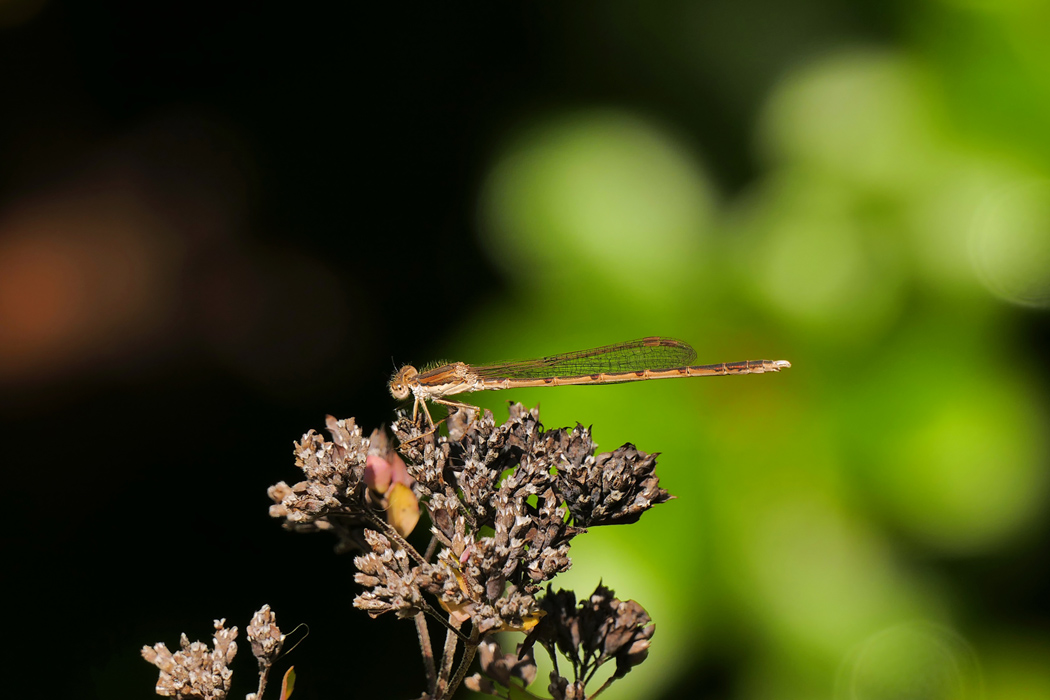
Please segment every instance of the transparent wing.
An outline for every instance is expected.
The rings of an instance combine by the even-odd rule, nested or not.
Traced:
[[[642,339],[535,359],[476,366],[470,368],[482,379],[540,379],[550,377],[565,377],[614,372],[631,372],[645,370],[669,369],[693,365],[696,359],[696,351],[685,342],[670,338],[649,337]]]

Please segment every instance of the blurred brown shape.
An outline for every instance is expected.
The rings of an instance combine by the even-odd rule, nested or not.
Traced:
[[[146,207],[131,183],[116,177],[100,181],[78,183],[74,187],[21,202],[0,218],[0,382],[24,382],[90,362],[114,347],[146,339],[162,324],[170,309],[171,285],[178,266],[179,247],[162,221]]]
[[[253,241],[248,223],[254,166],[235,132],[212,117],[189,113],[165,114],[121,138],[101,145],[85,163],[0,209],[0,385],[31,387],[91,374],[120,375],[177,359],[212,362],[269,391],[286,394],[321,385],[318,379],[350,359],[353,328],[340,276],[314,252],[295,245],[279,249]]]
[[[39,15],[41,11],[47,4],[47,0],[0,0],[0,29],[19,26],[27,23]]]

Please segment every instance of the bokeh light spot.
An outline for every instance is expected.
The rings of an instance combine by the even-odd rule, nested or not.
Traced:
[[[745,587],[753,575],[753,588],[745,588],[750,606],[764,606],[761,617],[779,639],[788,640],[797,653],[832,654],[884,623],[892,615],[901,615],[914,606],[906,588],[906,582],[895,570],[884,542],[861,523],[851,518],[825,494],[801,495],[800,488],[781,485],[780,496],[771,494],[762,505],[764,513],[752,508],[751,538],[745,549],[749,575],[738,584]]]
[[[76,252],[62,241],[49,240],[45,237],[32,238],[25,236],[18,238],[7,238],[0,247],[0,359],[0,367],[6,364],[17,354],[25,354],[26,358],[46,351],[49,346],[66,341],[71,328],[77,326],[83,301],[81,268],[76,259]]]
[[[1013,184],[987,196],[974,218],[970,242],[971,259],[979,278],[988,289],[1001,298],[1020,305],[1045,308],[1050,305],[1050,180],[1038,180]]]
[[[932,406],[923,418],[899,429],[892,439],[884,441],[886,453],[871,475],[895,518],[921,540],[939,549],[955,552],[981,552],[1022,531],[1045,506],[1047,445],[1041,431],[1041,411],[1015,386],[991,386],[984,382],[969,382],[966,394],[953,393]]]
[[[934,132],[927,92],[923,90],[919,71],[903,57],[872,51],[857,50],[823,59],[787,77],[773,95],[762,119],[759,145],[772,161],[783,163],[804,164],[853,183],[897,191],[905,190],[923,177],[936,161],[931,146]]]
[[[900,312],[904,278],[902,253],[897,242],[880,222],[867,219],[855,210],[847,195],[816,180],[797,173],[785,173],[764,193],[754,210],[743,215],[751,219],[749,235],[741,239],[739,264],[767,305],[796,323],[801,323],[810,330],[857,342],[884,328]]]
[[[817,316],[835,314],[856,295],[858,283],[866,276],[863,245],[857,230],[843,222],[837,227],[813,225],[817,222],[785,221],[772,232],[767,253],[764,257],[765,269],[769,274],[764,283],[774,292],[772,296],[780,299],[796,313]]]
[[[479,206],[483,238],[494,260],[513,276],[527,278],[542,270],[544,281],[568,281],[578,277],[616,279],[617,285],[634,287],[636,291],[653,288],[653,275],[658,275],[663,284],[694,275],[697,258],[711,218],[712,200],[709,184],[685,148],[667,134],[634,115],[612,111],[595,111],[568,115],[539,124],[518,136],[496,164],[483,187]]]
[[[978,659],[966,641],[950,629],[924,621],[901,623],[882,630],[862,642],[847,659],[840,670],[835,700],[980,700],[983,696],[983,686]]]
[[[985,296],[984,291],[977,279],[968,247],[968,236],[981,202],[991,193],[1016,176],[1004,173],[998,163],[965,158],[951,164],[925,196],[917,199],[911,212],[912,220],[910,224],[915,260],[922,277],[942,291],[970,296]]]
[[[54,193],[14,207],[0,219],[0,381],[32,381],[50,373],[59,373],[148,339],[169,308],[165,285],[172,268],[175,248],[165,239],[166,229],[124,183],[98,179],[91,190]]]

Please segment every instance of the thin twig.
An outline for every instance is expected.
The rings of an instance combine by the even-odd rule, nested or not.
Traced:
[[[606,689],[610,686],[615,679],[616,681],[616,676],[614,675],[608,678],[602,685],[600,688],[587,698],[587,700],[593,700]]]
[[[558,663],[557,655],[556,651],[552,648],[547,647],[546,645],[542,645],[547,652],[552,662],[553,670],[555,674],[561,676]]]
[[[470,639],[465,645],[465,649],[458,668],[454,677],[449,685],[448,694],[450,698],[453,695],[464,678],[473,660],[479,644],[479,635],[476,627],[474,626]]]
[[[442,692],[446,688],[453,664],[455,655],[458,645],[458,638],[454,632],[458,630],[458,626],[451,614],[448,619],[449,627],[446,633],[445,645],[443,652],[442,662],[439,674],[439,684]]]
[[[425,560],[429,562],[433,557],[436,550],[438,544],[438,540],[436,536],[432,535],[430,542],[423,556]]]
[[[426,673],[428,691],[433,695],[436,694],[437,680],[433,651],[425,614],[421,612],[414,616],[419,641],[423,656]]]
[[[259,684],[256,694],[256,698],[261,699],[265,690],[267,684],[269,672],[272,667],[269,662],[264,664],[261,660],[259,664],[260,669]]]

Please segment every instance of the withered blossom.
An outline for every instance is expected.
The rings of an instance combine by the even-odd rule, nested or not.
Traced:
[[[246,628],[246,634],[251,644],[253,654],[262,666],[264,663],[272,664],[281,652],[285,638],[277,624],[275,616],[269,605],[265,605],[254,614],[250,623]]]
[[[256,611],[246,629],[246,633],[259,668],[259,684],[257,692],[246,695],[246,700],[259,700],[262,696],[268,682],[269,674],[274,663],[279,657],[285,641],[285,636],[276,624],[276,618],[269,605],[264,605],[260,610]]]
[[[545,615],[528,637],[523,648],[530,652],[535,643],[540,643],[553,658],[555,650],[560,651],[573,667],[573,681],[552,672],[551,683],[548,689],[556,700],[578,697],[577,684],[590,678],[596,669],[611,660],[616,660],[616,669],[609,681],[621,678],[646,658],[655,627],[643,607],[634,601],[622,601],[615,599],[613,591],[600,584],[588,599],[576,604],[575,594],[571,591],[560,590],[556,593],[549,587],[542,604]]]
[[[491,413],[465,408],[451,412],[447,438],[402,414],[393,425],[411,476],[415,479],[431,519],[433,539],[442,547],[433,562],[415,560],[399,548],[383,556],[383,538],[372,536],[373,553],[358,558],[358,582],[373,587],[354,601],[373,615],[393,611],[404,618],[420,612],[426,593],[438,596],[439,605],[457,627],[470,621],[476,634],[541,629],[602,645],[601,654],[580,656],[579,644],[575,652],[582,665],[600,665],[615,657],[618,679],[645,656],[652,627],[643,609],[635,603],[614,601],[609,590],[600,587],[591,598],[589,608],[558,614],[562,598],[536,600],[542,584],[570,567],[569,549],[572,539],[588,526],[635,522],[645,510],[672,497],[659,486],[655,473],[656,455],[646,455],[629,443],[610,453],[597,454],[589,428],[544,430],[537,411],[513,403],[507,422],[497,426]],[[562,698],[581,696],[588,674],[574,680],[552,679],[552,691]],[[580,623],[597,625],[580,636]]]
[[[311,429],[295,446],[296,465],[302,469],[306,478],[290,487],[283,481],[269,488],[268,493],[275,503],[270,509],[271,516],[284,518],[286,527],[300,531],[330,528],[329,515],[353,517],[362,515],[367,507],[364,478],[369,443],[352,419],[338,421],[328,415],[327,427],[333,439],[329,443]]]
[[[357,557],[354,561],[358,571],[354,578],[357,583],[371,589],[357,596],[354,602],[355,606],[367,611],[373,618],[385,612],[396,612],[399,617],[410,617],[423,610],[425,605],[421,588],[430,585],[431,577],[422,571],[422,567],[413,567],[405,550],[393,548],[389,539],[376,532],[367,529],[364,536],[373,551]]]
[[[237,653],[237,627],[225,628],[225,619],[214,621],[213,649],[199,641],[190,642],[185,634],[181,635],[179,651],[171,652],[162,642],[150,647],[145,645],[141,651],[143,658],[161,670],[155,690],[157,695],[185,700],[223,700],[229,691],[233,671],[228,667]]]
[[[368,550],[355,558],[356,582],[367,588],[353,602],[374,617],[387,612],[416,620],[422,639],[427,636],[423,615],[447,620],[448,634],[478,648],[460,629],[469,623],[473,640],[496,631],[533,631],[532,640],[546,640],[535,630],[572,634],[560,628],[607,613],[601,639],[624,672],[644,653],[638,649],[643,633],[632,628],[634,656],[625,656],[621,644],[612,648],[629,624],[627,614],[636,603],[619,604],[615,610],[600,606],[602,587],[592,597],[597,607],[593,613],[559,613],[559,598],[536,599],[544,584],[571,566],[569,551],[572,540],[589,526],[635,522],[647,508],[670,499],[655,475],[656,455],[646,455],[629,443],[610,453],[597,454],[588,428],[545,430],[536,411],[512,404],[507,422],[497,425],[491,412],[462,407],[450,412],[446,436],[401,412],[391,428],[400,443],[396,453],[380,431],[365,439],[352,420],[327,422],[334,441],[328,443],[311,431],[296,446],[297,462],[308,478],[292,487],[280,484],[270,490],[277,504],[270,510],[292,530],[331,529]],[[412,492],[430,515],[432,541],[425,557],[402,537],[405,531],[391,515],[392,494],[398,484]],[[454,685],[443,674],[451,665],[451,658],[428,683],[437,695]],[[553,681],[560,697],[575,697],[577,682]],[[492,662],[492,647],[482,647],[483,661]],[[375,517],[386,508],[385,520]],[[599,654],[597,664],[609,660]]]
[[[643,513],[654,505],[670,500],[672,496],[658,485],[659,480],[655,473],[657,454],[648,455],[629,443],[610,453],[593,454],[595,446],[591,440],[590,430],[578,425],[567,438],[563,451],[566,459],[558,475],[558,487],[569,505],[575,524],[584,527],[614,524],[629,524],[637,521]]]

